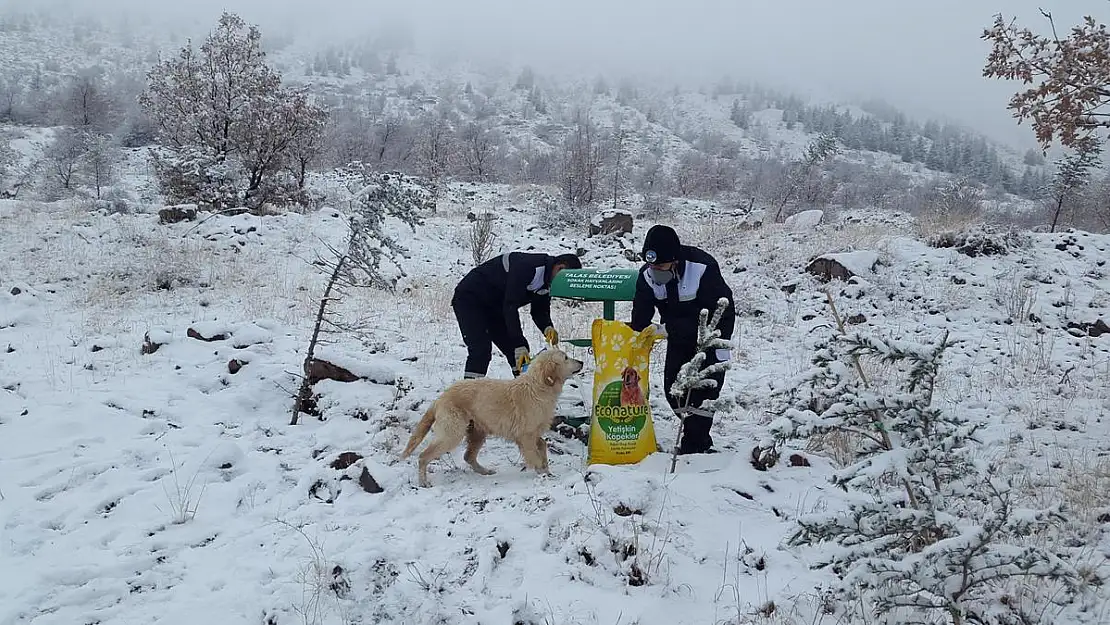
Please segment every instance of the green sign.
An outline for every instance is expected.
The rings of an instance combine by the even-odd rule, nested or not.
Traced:
[[[635,269],[567,269],[562,271],[553,279],[550,291],[552,297],[606,302],[621,301],[633,301],[635,293],[635,287],[639,271]]]

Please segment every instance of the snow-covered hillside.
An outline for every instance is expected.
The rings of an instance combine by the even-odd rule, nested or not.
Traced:
[[[678,86],[627,76],[565,76],[533,72],[529,67],[479,66],[465,59],[443,59],[415,49],[403,36],[377,24],[360,37],[321,41],[293,30],[266,30],[263,41],[268,60],[290,85],[307,87],[330,112],[331,129],[313,167],[325,170],[359,159],[383,168],[483,182],[554,184],[560,179],[560,162],[566,157],[568,138],[586,126],[604,182],[594,200],[609,195],[661,194],[738,203],[778,201],[788,164],[799,159],[820,133],[834,134],[842,148],[806,191],[806,202],[854,208],[888,203],[906,211],[915,208],[914,189],[965,177],[995,192],[1004,212],[1029,209],[1029,199],[1047,181],[1044,163],[1030,167],[1014,151],[956,126],[913,121],[889,106],[807,102],[794,95],[730,77],[703,87]],[[210,25],[196,18],[169,25],[139,13],[119,22],[106,18],[84,19],[81,13],[12,10],[0,17],[0,52],[13,60],[0,71],[0,122],[17,125],[16,138],[29,126],[85,125],[111,135],[125,147],[142,147],[154,141],[154,130],[136,103],[154,62],[174,56],[191,36],[199,44]],[[0,183],[14,176],[0,151]],[[879,201],[865,195],[878,185],[889,190]],[[18,198],[29,199],[26,184]]]
[[[768,438],[772,390],[808,368],[812,347],[833,325],[822,283],[803,269],[818,254],[857,251],[880,262],[848,283],[830,283],[836,304],[853,327],[887,337],[932,341],[947,329],[956,343],[945,357],[937,404],[988,426],[981,454],[1001,458],[1028,505],[1069,504],[1061,533],[1033,538],[1081,567],[1090,583],[1078,601],[1046,607],[1050,623],[1106,623],[1110,604],[1096,582],[1107,574],[1110,477],[1106,384],[1109,359],[1110,279],[1104,272],[1110,238],[1082,233],[997,236],[1000,254],[970,256],[956,247],[930,247],[906,217],[850,212],[828,225],[742,229],[737,218],[694,215],[713,206],[693,204],[673,220],[685,239],[718,255],[738,301],[737,354],[724,391],[736,406],[715,421],[716,455],[689,457],[668,475],[668,454],[655,454],[637,466],[583,466],[587,450],[571,430],[550,433],[552,478],[523,471],[512,444],[491,440],[485,452],[497,475],[477,476],[456,455],[432,465],[432,488],[416,488],[414,466],[396,456],[428,402],[460,375],[464,353],[448,303],[452,285],[470,267],[468,212],[495,211],[499,250],[581,251],[587,266],[634,266],[621,251],[636,248],[651,220],[638,220],[632,235],[597,237],[539,228],[533,192],[505,186],[457,185],[415,236],[399,225],[394,230],[409,250],[396,292],[354,291],[339,304],[354,329],[328,335],[324,353],[364,377],[356,382],[318,382],[320,416],[289,425],[292,400],[324,277],[311,261],[345,233],[339,210],[260,217],[226,216],[162,226],[154,213],[108,214],[70,204],[3,201],[0,210],[0,623],[342,623],[667,624],[835,622],[820,590],[832,574],[809,569],[816,552],[783,546],[799,515],[842,506],[847,496],[827,481],[842,457],[835,446],[786,449],[781,462],[762,472],[752,465],[751,449]],[[584,336],[600,307],[556,302],[553,313],[564,337]],[[656,350],[651,389],[660,444],[669,450],[677,425],[661,401],[661,349]],[[565,391],[560,412],[567,417],[587,414],[591,366]],[[507,377],[507,365],[495,357],[491,375]],[[568,347],[572,355],[591,362],[589,351]]]

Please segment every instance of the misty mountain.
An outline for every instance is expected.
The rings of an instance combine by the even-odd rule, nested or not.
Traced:
[[[774,204],[787,195],[807,205],[902,204],[893,198],[952,178],[969,182],[1001,194],[1036,197],[1049,178],[1041,160],[1026,156],[952,123],[914,119],[891,105],[874,99],[854,105],[811,99],[752,80],[721,77],[699,87],[665,83],[635,75],[562,75],[513,64],[475,63],[419,50],[413,32],[404,28],[367,28],[370,35],[322,44],[285,27],[262,32],[268,59],[290,85],[305,87],[331,113],[327,145],[313,165],[323,169],[355,161],[429,177],[520,184],[563,185],[564,198],[572,203],[619,202],[631,193],[642,194],[645,203],[668,197],[715,199],[730,205]],[[140,15],[132,19],[83,19],[40,9],[10,12],[0,19],[0,52],[13,61],[0,68],[0,120],[25,126],[93,125],[130,149],[152,145],[153,134],[137,103],[150,67],[160,58],[174,55],[191,35],[203,40],[190,21],[170,28]],[[835,138],[841,150],[807,175],[804,192],[784,191],[789,173],[813,142],[824,134]],[[585,164],[588,181],[580,190],[565,188],[565,163],[577,135],[580,148],[594,151]]]

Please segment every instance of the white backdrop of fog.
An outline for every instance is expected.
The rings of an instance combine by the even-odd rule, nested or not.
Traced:
[[[711,82],[725,75],[754,79],[814,97],[835,99],[881,97],[914,116],[953,119],[1002,141],[1021,146],[1033,145],[1029,125],[1018,126],[1004,106],[1018,84],[985,79],[980,74],[989,46],[978,37],[999,11],[1039,30],[1047,27],[1039,8],[1051,11],[1063,31],[1089,14],[1105,23],[1110,17],[1109,0],[733,0],[347,0],[197,0],[182,3],[152,0],[61,0],[104,15],[152,13],[178,24],[189,22],[208,29],[223,8],[234,11],[263,28],[331,42],[358,36],[385,23],[408,23],[420,48],[431,53],[499,65],[531,64],[538,71],[593,78],[600,73],[630,73],[660,81],[661,86]],[[43,0],[4,0],[6,5],[22,5]]]

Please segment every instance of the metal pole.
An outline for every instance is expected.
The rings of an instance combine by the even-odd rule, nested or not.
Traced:
[[[610,300],[605,300],[603,303],[603,318],[607,320],[615,320],[615,302]]]

